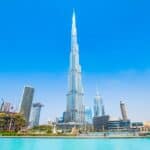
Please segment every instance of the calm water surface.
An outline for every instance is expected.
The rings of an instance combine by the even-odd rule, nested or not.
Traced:
[[[42,139],[22,138],[0,138],[0,150],[150,150],[150,139],[147,138],[143,139],[50,139],[46,138]]]

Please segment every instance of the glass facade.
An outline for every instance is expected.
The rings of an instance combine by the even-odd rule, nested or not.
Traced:
[[[69,76],[68,79],[69,87],[67,95],[67,109],[65,113],[64,120],[66,122],[80,122],[80,123],[84,122],[85,118],[84,113],[85,109],[83,103],[83,98],[84,94],[82,82],[81,71],[81,67],[79,61],[79,49],[77,40],[77,36],[76,21],[75,12],[73,13],[72,22],[72,26],[71,41],[71,45],[70,62]]]
[[[39,103],[36,103],[34,104],[33,105],[31,114],[30,127],[38,126],[39,124],[40,116],[41,108],[44,106]]]
[[[30,87],[25,87],[24,90],[22,99],[20,107],[20,113],[23,114],[24,117],[27,124],[28,126],[30,114],[31,110],[32,104],[34,93],[34,88]]]

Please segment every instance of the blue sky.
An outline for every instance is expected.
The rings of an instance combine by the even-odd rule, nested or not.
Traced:
[[[41,101],[45,106],[42,111],[41,122],[45,122],[49,119],[53,119],[57,116],[61,116],[62,111],[64,111],[66,106],[67,80],[69,63],[71,24],[72,11],[75,7],[77,17],[78,37],[80,52],[80,60],[83,71],[83,79],[85,91],[85,103],[92,106],[97,84],[99,88],[104,100],[107,113],[111,114],[115,116],[120,116],[119,103],[120,99],[124,100],[128,106],[129,117],[134,120],[149,120],[150,92],[149,93],[150,69],[150,12],[149,8],[150,2],[147,0],[128,0],[124,1],[116,0],[92,0],[80,1],[74,0],[70,1],[64,0],[13,0],[0,1],[0,89],[0,96],[18,105],[20,101],[24,85],[30,85],[34,87],[36,91],[34,101]]]

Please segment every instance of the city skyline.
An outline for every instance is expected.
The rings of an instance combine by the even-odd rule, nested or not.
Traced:
[[[117,1],[116,0],[112,6],[109,6],[112,2],[108,5],[104,2],[100,2],[96,1],[97,5],[93,3],[91,6],[88,2],[86,8],[78,2],[75,6],[78,23],[77,25],[79,34],[80,56],[83,69],[83,79],[85,91],[85,98],[84,98],[88,105],[93,106],[93,100],[96,90],[97,84],[105,104],[106,112],[115,116],[121,116],[119,108],[119,103],[122,99],[128,106],[128,116],[133,120],[149,120],[149,111],[150,101],[149,103],[150,96],[149,91],[150,87],[149,83],[150,79],[150,63],[149,59],[150,39],[150,33],[149,28],[150,22],[148,21],[149,11],[146,5],[139,10],[140,2],[135,5],[134,12],[131,8],[134,3],[132,2],[121,2],[116,6]],[[9,15],[6,13],[4,17],[8,17],[8,21],[3,18],[2,17],[3,23],[0,30],[0,47],[1,51],[0,68],[0,80],[1,84],[0,88],[1,94],[0,96],[14,103],[18,106],[20,102],[23,86],[30,85],[35,88],[35,100],[48,105],[42,111],[41,117],[43,122],[61,115],[66,107],[66,98],[65,94],[67,90],[68,58],[70,50],[70,36],[72,9],[72,4],[68,4],[68,6],[56,7],[50,10],[51,6],[45,6],[49,1],[44,1],[41,10],[26,2],[23,8],[25,10],[29,7],[29,13],[25,14],[22,13],[15,16],[13,21],[10,16],[15,14],[15,12]],[[15,7],[17,7],[16,11],[21,11],[19,7],[22,5],[18,3]],[[22,14],[24,19],[18,20]],[[116,8],[118,8],[114,12],[110,12]],[[123,7],[124,4],[124,10],[118,9]],[[92,11],[88,13],[89,7]],[[57,6],[53,1],[53,6]],[[36,11],[36,15],[32,10],[32,9]],[[62,6],[59,2],[58,6]]]

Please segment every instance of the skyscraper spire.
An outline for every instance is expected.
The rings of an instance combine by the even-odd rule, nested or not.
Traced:
[[[96,86],[96,95],[99,96],[100,96],[100,92],[99,91],[97,83]]]
[[[75,11],[73,11],[72,22],[71,40],[71,46],[70,61],[69,78],[68,83],[69,81],[69,85],[67,97],[67,109],[65,117],[66,118],[65,121],[68,122],[80,122],[80,123],[84,121],[84,114],[83,97],[83,89],[82,82],[81,71],[81,67],[79,61],[79,57],[77,36],[76,19]]]
[[[77,36],[76,22],[76,17],[75,10],[73,10],[72,21],[72,36]]]
[[[77,33],[76,21],[76,17],[75,10],[73,10],[72,21],[72,26],[71,39],[71,51],[74,53],[78,52],[79,47],[78,49]]]

